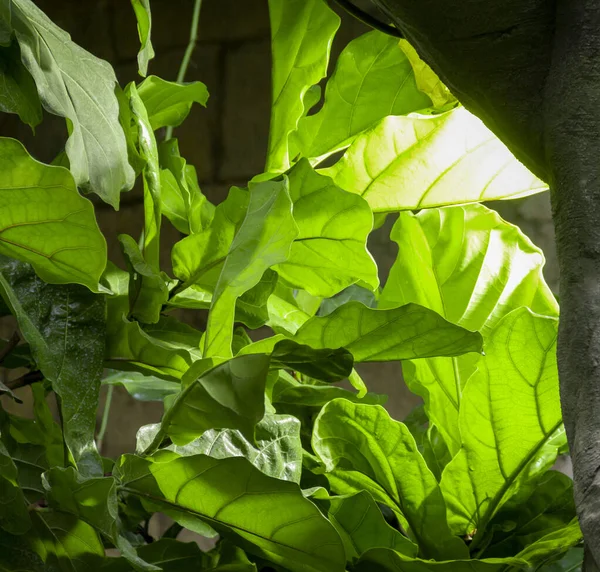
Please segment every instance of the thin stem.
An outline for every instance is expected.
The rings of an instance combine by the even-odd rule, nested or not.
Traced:
[[[183,82],[193,53],[197,44],[199,24],[200,14],[202,4],[202,0],[195,0],[189,40],[184,56],[181,62],[176,81],[179,83]],[[168,140],[172,138],[173,131],[173,127],[169,126],[166,132],[165,140]]]
[[[43,380],[43,374],[39,371],[31,371],[11,381],[7,382],[6,386],[12,390],[27,386],[39,381]]]
[[[101,425],[96,439],[97,443],[97,448],[100,454],[102,453],[102,449],[104,437],[107,429],[108,422],[114,389],[114,385],[109,385],[106,398]]]

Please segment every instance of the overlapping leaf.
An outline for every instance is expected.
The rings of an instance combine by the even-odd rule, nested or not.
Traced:
[[[546,190],[546,186],[519,163],[501,141],[487,129],[481,121],[463,108],[459,107],[438,115],[412,115],[404,117],[388,117],[358,137],[340,161],[322,172],[332,177],[337,185],[346,190],[361,195],[369,204],[374,212],[389,212],[521,197]]]
[[[266,172],[281,172],[289,169],[291,158],[289,154],[289,136],[297,127],[298,123],[304,112],[304,97],[309,88],[319,82],[326,74],[331,44],[340,22],[339,17],[321,0],[269,0],[272,44],[272,105],[268,155]]]
[[[147,73],[149,60],[153,59],[155,55],[151,40],[152,16],[150,6],[150,0],[131,0],[132,6],[136,15],[138,32],[141,46],[137,57],[139,74],[144,77]]]
[[[335,186],[329,178],[316,173],[306,159],[302,160],[289,173],[290,196],[293,203],[293,215],[299,229],[299,235],[293,242],[288,259],[277,267],[277,272],[291,284],[303,289],[316,296],[329,297],[360,280],[375,290],[379,284],[376,265],[366,248],[367,238],[373,227],[373,218],[368,204],[358,196],[344,191]]]
[[[411,63],[399,46],[397,39],[377,31],[372,31],[350,42],[338,58],[335,71],[326,87],[324,105],[318,113],[301,119],[297,134],[300,151],[304,157],[322,157],[347,145],[360,133],[388,115],[402,115],[429,107],[432,101],[417,87]]]

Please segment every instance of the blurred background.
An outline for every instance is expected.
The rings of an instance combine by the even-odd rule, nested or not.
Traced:
[[[174,135],[179,141],[181,156],[196,167],[203,192],[214,203],[222,202],[231,185],[245,186],[249,179],[263,171],[267,146],[270,109],[270,32],[267,0],[203,0],[199,38],[185,81],[200,80],[208,86],[210,97],[206,110],[196,104],[182,127],[176,129]],[[134,14],[129,0],[36,0],[36,4],[57,24],[70,33],[75,42],[113,65],[121,85],[140,78],[137,74],[137,55],[139,44]],[[151,39],[157,56],[150,62],[149,73],[174,81],[188,40],[194,0],[151,0],[153,25]],[[489,204],[507,220],[516,224],[543,250],[547,258],[546,277],[553,291],[557,292],[558,276],[548,192],[523,200]],[[163,404],[136,401],[118,387],[113,398],[102,454],[111,457],[134,450],[136,431],[141,425],[159,421]],[[123,232],[138,238],[143,224],[142,196],[138,187],[122,196],[119,212],[94,199],[99,224],[107,239],[110,260],[125,268],[117,238]],[[20,139],[33,156],[48,163],[62,151],[66,137],[65,120],[47,114],[34,133],[15,116],[0,113],[0,134]],[[388,394],[388,409],[394,418],[401,419],[420,401],[404,387],[399,363],[365,364],[359,368],[371,391]],[[397,255],[397,246],[387,238],[395,218],[390,216],[384,226],[371,235],[369,247],[378,264],[383,283]],[[342,14],[342,24],[333,46],[332,65],[347,42],[369,30],[350,16]],[[170,274],[170,249],[181,237],[179,232],[163,217],[162,246],[163,269]],[[190,311],[177,316],[203,330],[204,314]],[[24,416],[28,410],[29,387],[18,391],[26,404],[20,406],[5,402],[14,411]],[[0,336],[8,339],[14,330],[14,322],[0,321]],[[102,417],[102,402],[97,417]]]

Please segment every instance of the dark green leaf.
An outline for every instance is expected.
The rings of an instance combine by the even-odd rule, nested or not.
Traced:
[[[292,572],[342,572],[345,568],[345,556],[342,543],[335,529],[320,513],[316,506],[304,498],[297,484],[267,477],[242,457],[219,460],[202,455],[181,458],[173,454],[162,454],[145,460],[134,456],[124,456],[119,463],[118,474],[124,490],[140,497],[155,506],[166,506],[171,510],[204,520],[224,535],[234,535],[239,546]]]
[[[147,110],[150,123],[153,130],[166,126],[177,127],[183,122],[189,113],[194,102],[206,107],[209,95],[207,88],[202,82],[182,83],[170,82],[156,76],[150,76],[139,85],[139,94]]]
[[[32,158],[18,141],[7,138],[0,138],[0,242],[0,253],[31,263],[42,279],[52,283],[76,283],[85,285],[94,291],[98,289],[98,281],[106,264],[106,242],[99,230],[94,213],[93,204],[79,194],[72,177],[64,168],[45,165]]]
[[[0,527],[9,533],[19,535],[23,534],[29,530],[31,526],[31,521],[27,509],[27,502],[18,484],[18,473],[17,468],[5,446],[0,441],[0,504],[2,507],[0,514]]]
[[[573,548],[559,561],[540,569],[544,572],[582,572],[583,556],[583,549],[579,548]]]
[[[35,84],[31,76],[21,61],[20,50],[17,43],[13,42],[9,47],[0,47],[0,111],[7,113],[19,114],[20,120],[34,128],[42,121],[42,110]]]
[[[304,113],[304,97],[308,89],[319,82],[326,74],[331,44],[340,23],[339,17],[321,0],[269,0],[272,46],[272,105],[268,157],[265,172],[281,172],[290,168],[289,143],[289,135],[298,127],[298,122]]]
[[[330,297],[360,280],[374,290],[379,286],[376,265],[366,247],[367,238],[373,227],[373,216],[367,203],[355,194],[345,192],[333,184],[332,180],[316,173],[307,160],[303,159],[289,173],[290,196],[293,203],[293,215],[299,229],[299,235],[293,242],[288,259],[277,267],[277,272],[291,284],[307,291],[315,296]]]
[[[149,60],[153,59],[155,55],[151,40],[151,36],[152,20],[149,0],[131,0],[132,5],[136,15],[138,32],[141,46],[137,56],[139,73],[142,77],[146,77]]]
[[[446,519],[446,508],[440,487],[417,449],[414,439],[405,425],[391,419],[386,411],[379,406],[354,404],[342,399],[337,399],[324,406],[315,423],[313,437],[313,449],[325,464],[329,481],[336,492],[343,494],[352,494],[366,489],[375,500],[393,508],[408,526],[412,538],[416,540],[420,551],[426,558],[447,559],[467,557],[468,551],[463,541],[452,535]]]
[[[75,285],[56,286],[43,283],[28,264],[9,259],[3,257],[0,281],[7,298],[15,313],[23,336],[29,343],[36,363],[59,397],[65,442],[81,472],[85,474],[97,474],[101,472],[101,465],[94,441],[95,425],[103,363],[106,326],[106,302],[104,296],[92,294],[86,287]]]
[[[337,185],[346,190],[361,195],[369,204],[374,212],[389,212],[521,197],[546,190],[547,186],[528,171],[481,121],[461,107],[441,114],[431,115],[390,116],[356,138],[342,159],[322,173],[332,177]],[[457,132],[461,133],[460,142],[456,138]]]
[[[450,323],[433,311],[415,304],[408,304],[399,308],[387,310],[379,310],[368,308],[359,302],[348,302],[327,316],[312,318],[299,329],[293,339],[299,343],[308,345],[314,348],[345,348],[353,354],[355,361],[360,362],[401,360],[443,355],[448,356],[481,351],[482,341],[480,333],[472,332]]]
[[[36,551],[35,552],[25,537],[21,536],[13,536],[0,530],[0,570],[3,572],[55,572],[46,567],[44,563]]]
[[[509,491],[551,467],[557,457],[557,446],[551,441],[562,425],[556,359],[557,319],[538,316],[523,308],[512,312],[501,321],[488,339],[485,356],[478,364],[478,371],[468,381],[463,394],[459,420],[462,448],[445,469],[441,484],[448,507],[451,526],[456,534],[465,535],[477,530],[474,547],[484,538],[486,526],[508,498]]]
[[[339,56],[334,74],[327,84],[323,108],[318,113],[301,119],[298,130],[299,147],[304,157],[320,157],[325,156],[351,143],[355,136],[388,115],[403,115],[431,106],[431,100],[417,87],[411,63],[398,45],[397,39],[377,31],[372,31],[350,42]]]
[[[12,23],[21,51],[23,62],[33,77],[43,105],[49,112],[67,118],[70,135],[66,147],[72,173],[78,186],[94,191],[106,202],[118,208],[120,191],[131,189],[134,181],[134,173],[127,160],[126,141],[118,120],[119,106],[114,92],[117,82],[112,67],[72,42],[69,35],[58,27],[30,0],[12,0]],[[61,202],[54,199],[52,205]]]

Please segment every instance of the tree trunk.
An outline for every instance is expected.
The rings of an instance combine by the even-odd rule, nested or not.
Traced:
[[[585,572],[599,572],[600,558],[600,0],[372,0],[384,10],[461,101],[487,124],[531,170],[550,183],[561,279],[560,284],[561,316],[559,330],[558,358],[563,416],[573,462],[576,505],[586,544]]]

